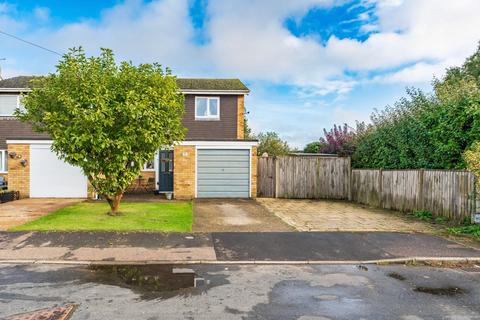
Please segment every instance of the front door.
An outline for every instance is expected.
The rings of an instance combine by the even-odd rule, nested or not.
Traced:
[[[158,181],[159,187],[159,192],[173,192],[173,165],[174,167],[173,160],[173,150],[160,150],[159,155],[159,177]]]

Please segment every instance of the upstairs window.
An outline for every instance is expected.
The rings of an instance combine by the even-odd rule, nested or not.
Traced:
[[[7,150],[0,150],[0,172],[7,172]]]
[[[220,120],[220,97],[195,97],[195,118],[199,120]]]
[[[0,116],[13,116],[16,109],[20,107],[20,96],[18,95],[0,95]]]

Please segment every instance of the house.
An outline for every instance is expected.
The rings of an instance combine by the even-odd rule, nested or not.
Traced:
[[[179,89],[185,96],[185,112],[183,122],[188,131],[185,140],[174,146],[166,146],[160,150],[152,161],[146,164],[141,176],[154,178],[158,192],[173,192],[176,199],[208,198],[221,198],[226,197],[247,198],[256,196],[256,150],[257,142],[244,140],[244,99],[249,90],[239,79],[177,79]],[[17,77],[0,81],[0,174],[8,180],[9,190],[20,191],[21,197],[60,197],[85,198],[92,194],[86,178],[79,169],[62,161],[50,150],[51,140],[48,135],[36,132],[27,124],[13,117],[14,110],[20,106],[20,94],[28,91],[27,86],[30,77]]]

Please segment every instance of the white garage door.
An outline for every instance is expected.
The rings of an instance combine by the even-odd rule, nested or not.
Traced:
[[[213,149],[198,149],[197,162],[197,198],[248,198],[250,189],[249,185],[250,177],[250,150]]]
[[[39,145],[30,145],[30,197],[84,198],[87,198],[87,179],[83,174],[79,168],[70,165],[57,158],[54,152],[50,151],[50,145]]]

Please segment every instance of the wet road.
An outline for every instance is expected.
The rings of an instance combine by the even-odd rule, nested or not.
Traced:
[[[468,270],[431,268],[430,267],[333,265],[329,266],[256,266],[252,265],[238,266],[190,266],[186,267],[156,266],[139,267],[131,266],[89,268],[77,266],[28,265],[1,265],[0,270],[0,318],[10,315],[68,303],[79,304],[72,319],[297,319],[480,319],[480,274],[477,269]]]

